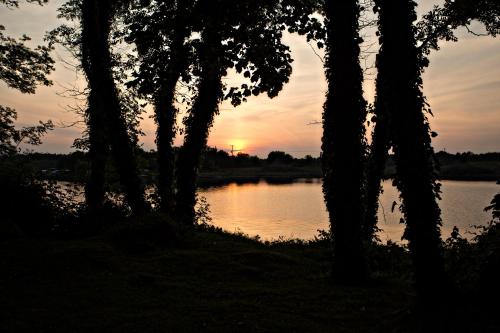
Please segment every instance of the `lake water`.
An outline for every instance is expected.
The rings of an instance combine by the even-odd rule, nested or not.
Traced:
[[[317,235],[317,229],[328,230],[328,216],[323,200],[320,179],[314,180],[301,180],[288,184],[269,184],[264,181],[254,184],[239,184],[233,183],[223,186],[204,189],[200,190],[200,195],[204,196],[209,204],[213,224],[219,226],[228,231],[240,231],[252,236],[257,235],[268,240],[280,237],[310,239]],[[449,236],[454,225],[460,228],[461,235],[472,237],[467,231],[473,231],[472,225],[485,225],[491,220],[491,214],[483,210],[490,202],[494,195],[500,190],[500,186],[492,182],[442,181],[442,198],[441,205],[443,222],[442,233],[444,238]],[[400,242],[404,226],[399,223],[401,215],[397,208],[391,213],[392,202],[399,202],[397,190],[392,186],[391,181],[384,181],[383,186],[384,192],[380,198],[381,206],[379,210],[379,227],[384,230],[378,235],[383,242],[390,240]]]

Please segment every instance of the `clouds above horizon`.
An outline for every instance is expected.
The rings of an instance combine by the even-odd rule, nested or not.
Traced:
[[[431,121],[432,126],[440,135],[433,141],[437,150],[445,148],[449,151],[473,151],[477,152],[500,151],[500,39],[473,36],[464,31],[459,31],[459,43],[443,43],[440,50],[430,56],[431,64],[424,74],[424,89],[435,116]],[[230,149],[230,144],[239,143],[248,153],[264,155],[273,150],[285,150],[300,156],[307,154],[318,155],[320,150],[321,126],[309,124],[320,119],[326,88],[321,61],[302,37],[288,34],[284,41],[291,47],[294,60],[292,78],[277,98],[269,99],[265,96],[251,97],[248,102],[234,109],[229,103],[222,103],[220,115],[216,119],[208,143],[223,149]],[[73,102],[57,94],[75,83],[75,73],[58,60],[57,69],[52,75],[55,84],[51,87],[40,87],[35,95],[22,95],[0,83],[0,104],[14,107],[19,111],[19,125],[31,124],[39,120],[51,119],[58,123],[70,123],[78,118],[64,107]],[[27,32],[33,39],[33,44],[40,43],[46,31],[57,26],[56,9],[61,0],[56,0],[46,6],[24,5],[18,10],[0,9],[0,23],[6,26],[6,33],[15,37]],[[74,138],[79,136],[81,128],[61,128],[46,136],[44,144],[36,150],[52,152],[68,152]],[[146,149],[154,148],[154,122],[145,114],[142,127],[147,136],[141,139]],[[373,76],[365,81],[365,94],[368,99],[373,99]],[[435,1],[422,1],[421,12],[429,9]],[[67,58],[62,50],[58,51],[54,58]],[[182,138],[177,138],[176,143],[181,144]]]

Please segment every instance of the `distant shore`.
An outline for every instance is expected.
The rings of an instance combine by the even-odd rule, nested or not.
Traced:
[[[199,176],[198,183],[201,187],[205,187],[226,185],[232,183],[257,183],[263,180],[271,184],[291,183],[301,179],[314,180],[321,180],[322,174],[320,168],[280,168],[279,170],[257,167],[225,169],[214,171],[202,171]],[[500,170],[488,169],[479,171],[475,168],[471,168],[469,173],[468,166],[458,166],[458,168],[443,167],[439,174],[439,180],[468,181],[488,181],[500,183]],[[40,178],[81,183],[85,182],[85,178],[79,177],[75,178],[70,172],[65,172],[53,175],[40,175]],[[152,184],[156,182],[156,173],[144,173],[140,175],[145,184]],[[384,174],[384,179],[392,179],[396,175],[389,167]]]
[[[201,172],[199,179],[200,186],[207,186],[222,185],[230,183],[256,183],[262,180],[264,180],[269,183],[289,183],[301,179],[318,179],[322,177],[321,169],[312,167],[296,168],[291,167],[289,168],[284,167],[276,168],[258,168],[238,168],[222,170],[210,172]]]
[[[301,167],[287,166],[276,166],[252,167],[220,169],[213,171],[201,171],[199,179],[200,184],[205,185],[236,182],[237,183],[250,183],[265,180],[270,183],[292,182],[298,179],[317,179],[322,178],[322,172],[319,165],[314,165]],[[440,161],[440,168],[438,172],[439,180],[472,181],[500,181],[500,161],[478,161],[468,162],[446,161]],[[394,164],[391,159],[387,164],[383,179],[389,179],[394,178],[396,171]]]
[[[274,153],[280,158],[270,158],[265,159],[245,154],[231,156],[224,152],[211,149],[205,153],[200,170],[199,182],[200,186],[208,186],[221,185],[234,182],[239,183],[253,183],[263,180],[273,183],[293,182],[298,179],[313,179],[322,177],[320,158],[308,156],[301,158],[296,158],[284,153],[280,154]],[[41,179],[49,179],[82,183],[86,181],[89,168],[86,154],[82,152],[68,154],[42,154],[38,153],[19,155],[12,159],[12,166],[25,168],[36,174]],[[474,181],[500,181],[500,153],[488,153],[482,154],[464,153],[450,154],[446,152],[439,152],[435,154],[439,165],[438,175],[441,180]],[[140,169],[141,177],[147,185],[156,182],[157,170],[156,153],[140,151],[138,165]],[[386,164],[384,179],[393,178],[396,173],[396,167],[393,159],[391,156]],[[110,183],[119,180],[111,162],[110,167],[107,171],[107,177]]]

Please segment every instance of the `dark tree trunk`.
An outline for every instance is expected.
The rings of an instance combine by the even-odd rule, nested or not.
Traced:
[[[157,186],[160,199],[160,210],[165,213],[170,214],[173,212],[174,204],[174,177],[175,155],[173,145],[173,140],[175,136],[175,132],[177,110],[174,104],[175,87],[181,72],[171,73],[171,74],[163,83],[158,94],[155,99],[155,117],[157,125],[156,141],[158,153],[158,159],[159,173]]]
[[[388,158],[388,151],[390,147],[389,126],[386,101],[388,97],[387,85],[384,77],[387,73],[379,71],[377,75],[376,88],[377,95],[376,95],[374,108],[375,118],[375,124],[373,132],[369,158],[367,163],[366,178],[365,217],[362,229],[363,239],[367,242],[372,242],[375,238],[375,234],[379,229],[377,226],[378,219],[377,215],[379,206],[379,197],[382,190],[381,184],[384,174],[386,162]],[[383,57],[381,49],[378,58]]]
[[[109,151],[108,140],[106,133],[106,121],[103,113],[99,109],[100,100],[98,92],[91,90],[88,97],[88,105],[86,113],[86,119],[88,131],[89,145],[90,172],[85,189],[86,202],[90,215],[95,217],[99,216],[102,210],[105,198],[105,171],[107,155]],[[88,2],[82,4],[82,45],[81,49],[82,59],[82,67],[90,83],[90,78],[93,77],[93,68],[91,60],[92,55],[91,48],[86,46],[92,43],[95,43],[93,34],[95,30],[91,27],[93,19],[89,16],[93,13],[93,4]]]
[[[334,237],[334,277],[338,282],[354,283],[365,279],[367,274],[365,260],[362,249],[361,226],[363,215],[363,195],[365,150],[364,135],[364,123],[366,116],[366,103],[363,97],[362,84],[363,78],[359,58],[360,53],[358,27],[360,8],[357,1],[327,0],[325,6],[328,33],[325,69],[328,87],[323,116],[322,161],[324,182],[323,189],[326,203],[330,216],[331,226]]]
[[[84,0],[82,4],[82,54],[88,82],[91,91],[88,105],[89,115],[89,126],[97,126],[89,129],[90,140],[91,144],[98,144],[102,138],[107,137],[110,145],[112,154],[126,195],[127,200],[134,213],[140,213],[146,210],[146,205],[142,185],[138,175],[132,144],[128,135],[126,122],[122,114],[118,93],[114,80],[112,70],[112,62],[109,43],[109,37],[113,14],[112,1]],[[102,165],[101,155],[106,152],[98,146],[90,149],[95,152],[98,159],[92,161],[97,171]],[[96,180],[101,181],[101,177],[96,176]],[[99,119],[99,121],[92,121],[92,119]]]
[[[107,155],[109,151],[109,147],[107,143],[107,139],[103,129],[105,128],[105,124],[102,113],[89,110],[87,112],[87,120],[89,144],[90,174],[85,189],[86,201],[90,216],[96,217],[99,216],[102,211],[105,198],[105,171]],[[95,98],[91,91],[89,98],[89,105],[95,105],[95,103],[90,101],[90,100]]]
[[[380,230],[377,225],[378,221],[379,198],[382,191],[381,183],[384,175],[385,166],[388,156],[389,145],[386,119],[382,119],[382,117],[378,117],[372,138],[372,142],[370,146],[370,154],[367,166],[366,179],[366,192],[365,217],[362,230],[363,238],[366,242],[374,242],[376,232]]]
[[[186,126],[184,143],[179,152],[176,170],[176,183],[177,187],[176,200],[176,216],[181,223],[190,224],[194,223],[195,213],[197,178],[201,155],[207,143],[208,136],[214,117],[218,112],[218,105],[222,96],[222,90],[221,49],[220,51],[221,40],[217,29],[209,22],[206,26],[202,34],[203,46],[200,52],[201,70],[198,93],[185,124]],[[212,13],[208,21],[215,19],[215,13]]]
[[[403,211],[406,222],[405,238],[408,239],[412,258],[415,266],[417,291],[420,298],[426,304],[431,304],[443,290],[444,273],[442,248],[440,236],[440,209],[437,202],[439,195],[439,186],[436,177],[429,125],[425,116],[425,98],[422,92],[422,70],[425,64],[417,50],[413,23],[416,19],[415,4],[412,0],[375,0],[379,13],[379,25],[381,52],[378,61],[378,71],[385,74],[384,81],[387,112],[389,116],[391,138],[397,167],[396,182],[403,201]]]
[[[181,75],[185,70],[188,65],[187,58],[187,51],[184,46],[184,41],[187,36],[188,32],[182,25],[181,21],[176,26],[175,36],[171,46],[171,58],[160,88],[158,93],[155,97],[155,114],[157,125],[157,132],[156,139],[158,154],[159,175],[157,187],[160,198],[160,210],[167,214],[172,214],[174,209],[175,199],[174,183],[175,175],[175,154],[173,144],[176,132],[176,122],[178,110],[175,106],[175,95],[176,85]]]

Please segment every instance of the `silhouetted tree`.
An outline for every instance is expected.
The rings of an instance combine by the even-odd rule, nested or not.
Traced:
[[[484,24],[488,33],[494,37],[500,30],[500,2],[492,0],[483,0],[479,1],[469,0],[446,0],[442,6],[436,6],[416,24],[415,37],[417,41],[420,60],[423,67],[428,66],[428,61],[426,57],[433,50],[439,50],[439,40],[457,41],[454,31],[459,27],[465,27],[472,33],[469,27],[472,20],[478,20]],[[363,235],[366,240],[372,240],[377,229],[377,216],[379,195],[381,191],[381,183],[388,154],[391,145],[388,130],[388,119],[385,102],[388,96],[387,86],[384,82],[386,73],[379,70],[377,81],[377,94],[374,107],[374,121],[375,125],[372,136],[367,174],[366,215],[363,227]],[[378,57],[382,59],[385,55],[382,46]]]
[[[19,5],[20,0],[0,0],[0,4],[3,4],[8,7],[16,7],[16,9]],[[37,3],[40,5],[41,5],[48,2],[48,0],[25,0],[25,2],[32,3]]]
[[[279,164],[289,164],[293,162],[293,157],[289,154],[286,153],[282,151],[273,151],[268,154],[267,159],[267,163],[270,164],[276,163]]]
[[[453,33],[459,27],[464,27],[471,33],[476,34],[470,29],[470,25],[473,20],[483,23],[488,34],[495,37],[500,31],[500,2],[493,0],[446,0],[442,6],[436,6],[429,12],[423,16],[422,20],[417,23],[417,39],[419,43],[418,49],[424,54],[429,54],[432,49],[439,50],[439,40],[454,41],[458,41],[457,37]]]
[[[485,208],[485,211],[491,211],[492,215],[492,221],[495,221],[500,222],[500,193],[499,193],[495,195],[490,204],[490,205]]]
[[[187,71],[191,61],[191,48],[188,38],[191,34],[193,21],[193,8],[195,1],[153,1],[147,6],[132,13],[127,20],[131,31],[127,37],[127,40],[136,44],[139,56],[140,64],[139,68],[134,74],[135,78],[129,85],[134,86],[139,85],[140,94],[150,97],[154,105],[155,119],[157,125],[156,140],[158,156],[159,175],[157,185],[160,202],[160,209],[166,213],[172,213],[174,204],[174,165],[175,157],[173,143],[176,132],[176,118],[178,111],[175,105],[176,99],[176,85],[181,77],[189,78]]]
[[[2,106],[0,104],[0,161],[4,158],[15,154],[20,150],[19,146],[23,143],[33,145],[37,145],[41,144],[41,137],[54,128],[53,124],[50,120],[46,122],[41,122],[36,126],[24,127],[20,129],[15,127],[14,123],[17,118],[17,114],[15,110],[11,108]]]
[[[185,122],[185,141],[179,152],[176,170],[176,216],[183,223],[192,224],[195,217],[196,185],[201,153],[206,146],[208,134],[218,110],[218,103],[224,99],[230,99],[234,106],[245,101],[247,97],[265,92],[271,98],[277,95],[287,81],[291,72],[289,48],[281,43],[282,31],[287,28],[277,20],[277,12],[280,8],[277,1],[235,1],[223,0],[211,1],[201,0],[199,8],[199,28],[201,39],[197,45],[198,63],[193,72],[198,76],[197,94]],[[228,88],[225,93],[222,79],[231,67],[238,73],[242,73],[249,82],[237,87]]]
[[[367,273],[361,238],[361,226],[363,215],[363,193],[365,156],[364,125],[366,114],[366,105],[362,89],[363,75],[359,60],[361,39],[359,35],[358,21],[361,9],[357,1],[326,0],[324,9],[327,31],[325,69],[328,88],[323,114],[322,160],[323,176],[323,189],[325,200],[330,216],[331,227],[334,238],[334,278],[341,282],[357,282],[365,278]]]
[[[431,299],[437,299],[443,285],[444,274],[440,228],[441,223],[440,210],[437,201],[439,197],[440,186],[436,178],[433,149],[431,145],[431,133],[426,116],[427,104],[422,92],[422,71],[427,63],[418,51],[413,22],[416,20],[415,2],[411,0],[376,0],[376,10],[379,16],[379,42],[381,49],[377,62],[378,71],[382,73],[378,78],[377,87],[383,87],[378,98],[383,98],[382,106],[389,118],[391,139],[395,157],[397,172],[395,183],[401,194],[403,212],[406,224],[404,236],[409,242],[409,246],[414,264],[417,290],[420,299],[428,305]]]
[[[52,82],[46,77],[54,68],[53,66],[54,62],[50,55],[51,47],[43,46],[38,46],[33,49],[24,44],[31,39],[24,34],[20,39],[15,39],[4,34],[5,27],[0,24],[0,81],[2,81],[9,87],[18,90],[22,93],[29,94],[35,93],[36,87],[39,85],[51,86]],[[14,123],[17,118],[17,113],[13,108],[0,106],[0,159],[16,153],[21,143],[27,143],[33,145],[37,145],[41,143],[40,138],[48,131],[53,129],[53,125],[51,121],[43,122],[39,122],[39,125],[30,127],[16,128]],[[8,7],[18,7],[19,1],[12,0],[1,0],[0,3]],[[47,1],[26,1],[41,4]]]
[[[124,187],[127,200],[134,213],[142,213],[146,208],[142,184],[139,178],[133,151],[133,146],[127,131],[127,125],[122,112],[119,94],[114,79],[112,68],[113,61],[109,42],[111,26],[120,2],[108,0],[83,0],[81,4],[81,60],[90,90],[88,98],[88,111],[87,119],[89,130],[89,153],[91,160],[91,174],[86,189],[87,202],[91,211],[99,210],[104,198],[104,172],[105,160],[108,147],[108,141],[120,177],[120,181]]]
[[[180,150],[176,172],[177,180],[176,213],[181,222],[189,224],[193,223],[195,214],[194,209],[196,201],[196,181],[201,153],[206,145],[209,131],[215,115],[218,111],[218,105],[223,96],[223,85],[221,80],[223,75],[224,67],[222,63],[224,52],[222,45],[221,29],[217,25],[220,18],[218,14],[221,9],[218,1],[211,3],[205,1],[202,10],[204,14],[203,20],[204,28],[201,35],[202,42],[199,50],[200,75],[197,95],[189,115],[185,123],[186,127],[185,140]]]
[[[375,125],[373,129],[372,137],[372,141],[370,145],[369,154],[367,165],[366,176],[365,218],[362,227],[363,239],[368,242],[372,242],[378,229],[377,225],[378,221],[377,215],[379,207],[379,197],[382,190],[381,182],[384,174],[386,162],[388,158],[388,151],[390,146],[390,142],[387,116],[385,113],[386,109],[383,103],[383,99],[385,87],[381,84],[384,73],[377,73],[376,87],[377,95],[375,101],[374,109],[375,115],[372,120]]]

